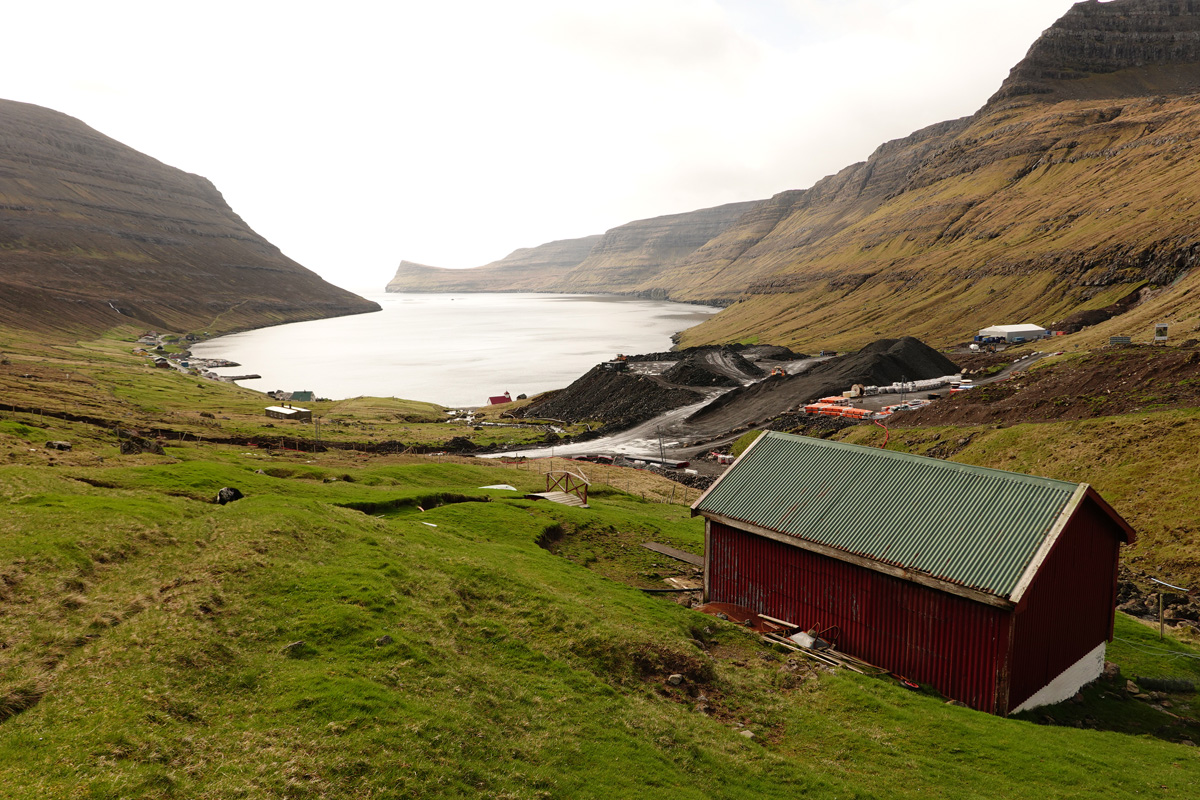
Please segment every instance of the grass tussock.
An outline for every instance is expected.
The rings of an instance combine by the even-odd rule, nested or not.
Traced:
[[[51,680],[48,675],[43,675],[0,688],[0,724],[5,721],[34,707],[40,702],[50,689]]]

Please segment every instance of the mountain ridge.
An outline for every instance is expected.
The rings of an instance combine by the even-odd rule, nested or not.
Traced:
[[[0,99],[0,324],[21,329],[99,331],[126,324],[167,329],[224,332],[287,322],[375,311],[379,306],[327,282],[289,258],[253,230],[228,205],[217,188],[205,178],[173,168],[105,136],[73,117],[36,105]]]
[[[387,288],[388,292],[491,291],[605,292],[615,285],[633,287],[646,281],[657,268],[680,261],[734,223],[742,214],[756,205],[754,200],[634,221],[593,236],[551,242],[531,248],[521,248],[495,262],[469,269],[448,269],[402,261]],[[622,293],[635,293],[637,289],[629,288]]]

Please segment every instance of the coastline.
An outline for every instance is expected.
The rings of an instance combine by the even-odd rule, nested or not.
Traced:
[[[485,405],[488,397],[505,393],[530,395],[566,386],[593,366],[618,354],[670,350],[677,334],[719,312],[717,307],[675,303],[618,294],[476,293],[384,293],[366,298],[381,303],[381,312],[259,328],[199,342],[192,349],[196,358],[235,360],[264,377],[238,384],[261,392],[310,390],[335,400],[361,396],[404,397],[451,407]]]

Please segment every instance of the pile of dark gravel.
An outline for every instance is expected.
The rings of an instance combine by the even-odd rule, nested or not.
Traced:
[[[887,385],[897,381],[930,379],[957,373],[959,368],[943,355],[913,337],[883,339],[868,345],[856,353],[840,356],[818,364],[802,374],[780,378],[769,378],[747,387],[737,388],[717,398],[687,419],[691,423],[702,423],[714,429],[733,429],[741,425],[756,425],[798,408],[821,397],[846,391],[856,384],[871,385]]]
[[[550,418],[569,422],[598,421],[605,423],[608,429],[615,430],[637,424],[665,412],[700,400],[703,396],[690,389],[667,387],[649,377],[630,373],[613,371],[597,366],[569,386],[529,405],[521,412],[525,418]]]
[[[765,373],[762,369],[742,356],[736,349],[726,348],[708,350],[697,348],[663,373],[662,377],[671,383],[687,386],[714,387],[731,387],[741,385],[742,380],[726,373],[730,370],[735,371],[745,379],[759,378]],[[711,359],[715,358],[726,367],[726,372],[715,369]]]

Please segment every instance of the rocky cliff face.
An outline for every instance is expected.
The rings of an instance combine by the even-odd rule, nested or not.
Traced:
[[[756,205],[752,201],[632,222],[610,230],[604,234],[520,249],[499,261],[469,270],[451,270],[403,262],[387,288],[389,292],[462,291],[517,291],[630,293],[691,254],[734,224],[743,213]]]
[[[287,257],[246,225],[229,207],[211,182],[165,165],[94,131],[74,118],[42,107],[0,100],[0,324],[21,328],[96,331],[127,323],[167,330],[205,330],[216,332],[377,310],[378,305],[331,285]]]
[[[1104,3],[1087,0],[1077,4],[1040,37],[993,98],[993,102],[1022,95],[1043,94],[1095,96],[1095,88],[1086,84],[1087,79],[1127,70],[1144,69],[1147,75],[1156,74],[1171,89],[1197,90],[1196,70],[1179,67],[1200,62],[1200,3],[1193,0],[1112,0]],[[1154,67],[1172,67],[1168,75]],[[1072,85],[1075,81],[1086,81],[1076,86]]]
[[[756,203],[744,202],[632,222],[608,231],[579,265],[564,277],[561,285],[569,285],[577,291],[594,292],[612,291],[618,287],[632,287],[636,291],[655,288],[656,280],[665,270],[685,260],[700,248],[735,224]]]
[[[596,235],[577,239],[555,241],[532,248],[520,248],[502,259],[474,269],[448,269],[402,261],[387,288],[388,292],[520,291],[546,291],[546,287],[579,265],[599,242],[603,236]]]

